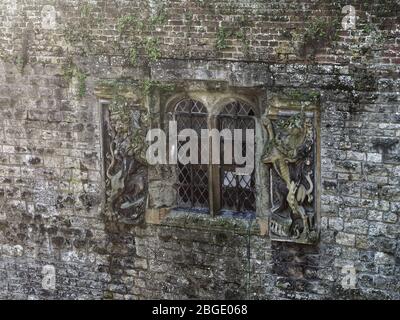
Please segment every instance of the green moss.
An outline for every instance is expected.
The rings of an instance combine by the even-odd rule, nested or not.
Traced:
[[[299,53],[304,56],[309,54],[313,57],[316,53],[317,49],[321,47],[328,42],[337,40],[339,32],[340,26],[340,21],[338,17],[334,18],[316,17],[317,18],[310,19],[308,23],[306,24],[303,32],[292,32],[292,39],[300,44]]]
[[[323,18],[316,18],[310,22],[307,26],[304,34],[305,38],[307,38],[312,41],[318,41],[319,39],[327,37],[328,27],[326,20]]]
[[[159,43],[158,39],[151,37],[150,37],[145,40],[145,46],[144,44],[146,54],[149,60],[152,61],[156,61],[161,57],[161,53],[159,47]]]
[[[377,27],[372,23],[370,22],[368,22],[363,25],[362,30],[363,32],[369,34],[373,32],[373,31],[377,31]]]
[[[194,21],[193,20],[193,13],[190,11],[186,12],[185,11],[184,17],[185,15],[185,20],[189,21],[190,22]]]
[[[113,293],[109,291],[105,291],[103,297],[105,299],[109,300],[114,298],[114,294]]]
[[[117,28],[121,38],[123,36],[123,41],[129,43],[132,49],[130,49],[127,55],[131,65],[136,66],[139,52],[144,52],[149,62],[150,61],[157,61],[161,56],[158,38],[152,36],[145,38],[145,31],[150,32],[155,31],[155,27],[166,22],[167,17],[164,9],[160,9],[157,14],[150,18],[144,19],[139,18],[135,15],[126,15],[118,19]]]
[[[86,82],[87,75],[84,73],[79,69],[77,69],[76,75],[78,82],[78,96],[81,100],[86,94],[86,89],[87,91]]]
[[[242,44],[243,53],[246,55],[249,53],[250,46],[250,42],[247,38],[247,36],[244,30],[242,29],[238,31],[235,34],[236,37]]]
[[[26,57],[22,54],[15,57],[15,64],[19,71],[22,73],[27,63],[27,61]]]
[[[167,16],[165,8],[165,5],[162,5],[157,11],[157,12],[154,16],[150,18],[149,25],[153,27],[164,24],[167,20]]]
[[[62,68],[63,74],[64,79],[68,82],[70,82],[72,79],[74,75],[74,72],[75,66],[70,58],[67,62]]]
[[[72,21],[67,23],[63,31],[64,39],[70,44],[76,47],[79,46],[83,51],[82,53],[86,54],[91,53],[94,48],[96,47],[94,42],[93,31],[92,31],[95,26],[99,26],[103,23],[99,16],[96,15],[94,11],[94,6],[86,3],[82,5],[78,8],[79,18],[71,20]]]
[[[259,230],[257,224],[253,222],[255,220],[247,220],[239,218],[231,217],[225,217],[221,216],[211,217],[209,215],[197,214],[193,214],[193,212],[177,211],[172,211],[166,219],[162,223],[169,226],[176,226],[199,230],[200,229],[217,231],[230,232],[228,233],[234,232],[237,234],[245,235],[254,234],[259,234]]]
[[[168,16],[168,11],[165,4],[161,1],[157,1],[156,6],[156,12],[149,16],[143,17],[138,13],[129,13],[118,18],[115,26],[120,36],[112,43],[103,44],[97,40],[93,34],[93,29],[100,27],[103,21],[99,20],[100,15],[95,6],[88,4],[81,5],[76,11],[73,19],[68,21],[63,31],[64,37],[74,50],[82,55],[100,54],[123,54],[127,59],[131,65],[136,66],[140,55],[144,55],[143,62],[150,61],[156,61],[162,56],[160,48],[160,39],[154,36],[152,32],[157,32],[157,28],[167,22]],[[192,19],[191,15],[186,17]],[[150,8],[143,8],[144,11]]]
[[[376,45],[380,45],[386,41],[387,37],[383,31],[379,29],[377,25],[370,21],[367,21],[362,27],[362,32],[366,34],[367,36],[371,38],[372,43]]]
[[[332,19],[320,18],[313,18],[307,25],[304,34],[304,40],[306,44],[315,45],[331,40],[336,40],[338,36],[339,26],[339,18]]]
[[[308,101],[316,103],[319,101],[320,97],[320,93],[316,91],[308,91],[296,90],[292,90],[286,94],[288,96],[290,100],[299,101]]]
[[[90,5],[91,4],[86,3],[84,4],[80,7],[81,18],[82,17],[89,17],[91,13],[92,9]]]
[[[219,51],[226,49],[228,46],[227,39],[230,38],[238,40],[242,45],[242,50],[245,55],[249,54],[250,45],[250,41],[247,36],[246,29],[251,26],[251,22],[247,16],[241,16],[240,18],[235,20],[232,25],[227,28],[222,26],[217,29],[215,48]]]
[[[136,48],[131,48],[129,54],[129,59],[130,63],[132,66],[136,66],[137,64],[138,54]]]
[[[226,39],[227,41],[228,34],[224,27],[220,27],[217,32],[216,38],[216,42],[215,46],[217,50],[223,50],[227,48],[227,44]]]
[[[153,84],[152,80],[146,80],[148,79],[144,80],[143,81],[141,86],[143,95],[147,96],[150,92],[153,86]]]
[[[140,34],[146,30],[146,27],[150,31],[154,31],[157,26],[164,24],[167,20],[167,16],[166,11],[164,6],[161,6],[157,11],[157,13],[149,18],[142,19],[135,15],[129,14],[130,15],[125,15],[119,18],[117,24],[117,29],[120,35],[131,32]]]
[[[63,67],[63,75],[64,79],[68,82],[71,82],[73,78],[77,78],[77,94],[80,99],[82,99],[86,94],[87,86],[86,88],[86,83],[87,75],[84,71],[74,64],[72,60],[70,58],[65,65]]]
[[[118,19],[117,28],[118,32],[121,34],[128,31],[128,30],[133,28],[135,32],[136,31],[143,31],[145,25],[143,21],[139,20],[136,16],[132,15],[126,15]]]
[[[114,79],[112,80],[102,80],[97,83],[96,90],[98,94],[109,99],[113,101],[126,102],[128,98],[133,96],[132,93],[132,88],[137,87],[137,82],[127,79]]]
[[[144,96],[148,96],[151,92],[152,90],[157,88],[158,89],[164,92],[171,92],[175,90],[175,85],[173,84],[168,84],[157,81],[147,79],[142,81],[141,88],[142,93]]]

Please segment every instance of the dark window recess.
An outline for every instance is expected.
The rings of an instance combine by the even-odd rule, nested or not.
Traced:
[[[221,152],[220,183],[221,209],[238,212],[256,212],[255,195],[255,170],[253,170],[251,175],[240,175],[236,174],[236,168],[245,166],[240,166],[235,163],[234,156],[232,147],[232,164],[224,164],[224,139],[221,139],[221,144],[220,148]],[[247,128],[255,130],[254,111],[251,107],[240,102],[232,102],[225,106],[219,117],[219,130],[228,129],[242,129],[243,134],[242,141],[242,155],[245,156],[246,150],[245,133]],[[233,130],[232,135],[233,138]]]
[[[209,189],[208,165],[194,164],[190,164],[184,165],[178,162],[177,169],[177,205],[181,208],[209,208]],[[175,112],[175,118],[177,122],[177,127],[178,133],[184,129],[192,129],[196,131],[199,138],[201,133],[201,129],[207,129],[207,111],[204,105],[196,100],[186,99],[181,101],[176,105]],[[188,140],[186,141],[178,141],[178,153],[180,149]],[[202,149],[199,148],[198,158],[200,163]],[[200,140],[198,145],[201,146]]]

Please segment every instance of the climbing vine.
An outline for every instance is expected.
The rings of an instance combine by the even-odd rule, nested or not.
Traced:
[[[86,95],[87,88],[86,83],[87,75],[85,71],[77,66],[72,60],[70,57],[65,65],[64,63],[63,70],[63,76],[65,80],[69,83],[71,83],[75,78],[76,80],[76,90],[78,98],[81,99]]]
[[[147,18],[138,17],[140,16],[133,14],[124,15],[117,20],[117,28],[119,35],[120,42],[128,44],[129,48],[128,55],[129,61],[132,66],[136,65],[140,55],[146,60],[143,62],[154,62],[161,58],[160,40],[157,36],[153,35],[157,29],[167,21],[167,15],[164,4],[163,6],[159,6],[155,14]]]
[[[74,47],[80,47],[82,56],[99,51],[103,50],[99,46],[94,37],[93,32],[93,28],[102,26],[102,21],[99,15],[95,13],[95,8],[92,4],[85,3],[78,7],[78,19],[71,19],[71,21],[67,22],[65,27],[63,30],[63,34],[66,42]]]
[[[151,92],[154,89],[158,89],[164,92],[173,92],[175,89],[175,85],[173,84],[167,84],[159,82],[160,81],[150,80],[146,79],[141,82],[141,91],[143,96],[148,96]]]
[[[251,30],[251,23],[247,16],[242,16],[238,19],[235,19],[234,23],[228,27],[222,26],[219,27],[216,34],[215,47],[217,51],[223,51],[229,47],[228,43],[228,39],[234,40],[238,41],[241,45],[241,49],[244,56],[248,56],[250,49],[250,41],[247,30]]]
[[[338,33],[340,29],[340,22],[339,17],[332,17],[328,18],[324,17],[317,17],[312,19],[307,23],[306,22],[305,28],[301,32],[295,31],[291,33],[292,38],[297,44],[298,53],[302,56],[308,56],[312,58],[314,57],[318,49],[327,43],[334,41],[338,39]]]

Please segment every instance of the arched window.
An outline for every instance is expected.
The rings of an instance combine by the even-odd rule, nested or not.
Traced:
[[[177,168],[177,206],[183,208],[196,208],[209,209],[209,185],[208,164],[183,164],[178,161]],[[201,134],[201,129],[207,129],[207,110],[201,102],[190,99],[185,99],[177,103],[175,109],[175,119],[177,122],[177,128],[178,134],[184,129],[193,129],[200,138]],[[186,142],[187,141],[177,141],[178,152]],[[202,148],[199,148],[198,153],[198,158],[201,159]],[[199,147],[201,147],[201,143],[199,143]]]
[[[255,131],[255,110],[247,104],[240,101],[236,101],[226,104],[218,115],[208,115],[206,107],[201,102],[191,99],[185,99],[176,103],[174,111],[174,117],[177,122],[177,130],[178,136],[177,149],[178,153],[187,151],[185,146],[189,138],[182,134],[182,130],[191,129],[196,132],[198,140],[198,146],[196,150],[199,161],[197,165],[193,163],[184,164],[178,159],[176,179],[177,191],[177,208],[201,209],[215,215],[223,211],[246,213],[256,211],[255,198],[255,191],[254,148],[251,154],[253,167],[249,173],[238,173],[240,168],[244,169],[248,163],[238,164],[235,160],[235,150],[237,143],[234,138],[234,129],[238,129],[242,139],[241,145],[242,157],[248,159],[246,152],[246,128]],[[209,135],[204,139],[202,135],[202,129],[219,129],[219,139],[215,144],[220,147],[216,154],[214,148],[214,135],[209,131]],[[229,163],[224,163],[225,157],[225,145],[231,142],[231,153]],[[231,133],[227,138],[221,131],[227,128]],[[207,158],[207,161],[203,162],[202,154],[213,155]],[[215,153],[219,161],[215,162]],[[254,135],[250,138],[254,139]]]
[[[220,148],[221,152],[220,181],[220,205],[222,210],[228,210],[238,212],[256,212],[255,195],[255,172],[254,167],[250,174],[237,174],[237,168],[243,167],[236,163],[232,147],[232,163],[228,164],[224,163],[224,144],[227,140],[221,139],[221,144]],[[255,131],[254,109],[250,106],[239,101],[235,101],[225,105],[218,117],[218,122],[219,130],[227,129],[232,131],[232,138],[234,129],[242,130],[242,156],[246,156],[246,142],[245,135],[246,129],[252,129]]]

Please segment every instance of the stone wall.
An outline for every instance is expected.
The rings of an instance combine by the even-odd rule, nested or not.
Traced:
[[[190,0],[184,1],[68,0],[3,0],[0,6],[0,299],[103,299],[185,298],[312,299],[400,299],[400,269],[399,217],[400,209],[400,79],[400,4],[397,0],[352,2],[358,17],[355,30],[342,30],[343,8],[348,1],[232,1]],[[134,226],[108,211],[105,194],[105,181],[102,103],[123,102],[153,115],[152,126],[162,126],[166,118],[164,96],[186,88],[195,88],[205,93],[239,90],[254,92],[262,112],[269,109],[275,100],[295,103],[318,96],[320,122],[320,238],[317,244],[309,245],[271,241],[268,234],[269,202],[266,193],[258,191],[257,219],[215,217],[171,210],[169,189],[162,182],[169,176],[162,169],[149,167],[149,196],[144,222]],[[356,284],[347,281],[354,271]],[[260,140],[265,141],[266,133],[260,129]],[[267,176],[260,174],[260,186]]]

